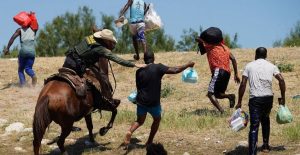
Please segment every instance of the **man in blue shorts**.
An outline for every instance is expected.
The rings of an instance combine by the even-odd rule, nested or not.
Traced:
[[[128,1],[121,11],[120,13],[120,17],[124,15],[129,8],[130,8],[130,31],[132,36],[133,44],[135,51],[134,59],[137,60],[139,60],[139,43],[141,43],[143,47],[144,53],[146,53],[147,49],[146,45],[145,30],[144,16],[147,11],[147,6],[144,0],[128,0]]]
[[[194,66],[194,62],[190,62],[184,65],[176,67],[169,67],[162,64],[161,63],[157,64],[154,63],[154,53],[149,51],[144,54],[144,60],[146,64],[149,64],[144,68],[138,69],[136,72],[136,79],[137,95],[136,99],[137,111],[137,119],[132,125],[126,134],[124,142],[125,146],[130,143],[131,136],[136,129],[143,125],[146,118],[147,113],[150,113],[153,118],[153,122],[151,128],[150,134],[146,145],[153,143],[153,139],[158,129],[160,123],[161,117],[161,110],[162,112],[160,100],[161,92],[161,81],[162,77],[166,74],[176,74],[181,72],[187,68]]]

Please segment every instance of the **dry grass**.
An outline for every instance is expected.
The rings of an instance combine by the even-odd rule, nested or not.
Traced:
[[[169,53],[156,53],[156,63],[163,63],[169,66],[174,66],[183,64],[189,61],[196,61],[195,67],[200,78],[198,84],[186,84],[181,81],[181,74],[175,75],[165,75],[163,79],[163,83],[174,88],[169,96],[162,99],[163,115],[163,119],[159,130],[154,140],[160,142],[164,145],[170,154],[182,154],[185,152],[192,154],[221,154],[225,149],[228,154],[239,154],[245,150],[234,149],[239,141],[247,141],[248,128],[236,133],[230,130],[226,121],[233,111],[229,107],[228,100],[221,100],[221,105],[225,108],[227,113],[224,115],[219,115],[206,96],[207,86],[210,79],[210,74],[206,58],[206,56],[200,56],[193,52],[184,53],[173,52]],[[126,152],[118,147],[122,142],[124,135],[132,122],[135,120],[135,105],[130,103],[127,98],[130,92],[135,89],[135,69],[122,67],[113,63],[113,67],[117,82],[117,89],[114,97],[122,100],[114,128],[110,130],[106,136],[102,137],[97,134],[97,130],[107,124],[110,114],[104,111],[102,120],[97,113],[93,114],[94,130],[96,136],[96,140],[101,146],[90,148],[84,145],[84,140],[86,139],[87,131],[84,120],[79,121],[74,125],[82,127],[83,131],[70,134],[66,143],[67,149],[70,154],[125,154]],[[64,58],[60,57],[52,58],[37,58],[34,68],[38,76],[38,86],[35,88],[21,88],[17,87],[18,80],[17,73],[17,61],[9,59],[0,59],[0,114],[1,118],[6,119],[10,122],[20,122],[24,123],[26,127],[31,127],[34,110],[36,101],[43,84],[43,79],[56,72],[58,68],[62,65]],[[275,101],[271,115],[271,133],[270,142],[274,149],[270,154],[295,154],[300,153],[299,122],[300,111],[299,106],[300,100],[292,100],[292,96],[300,94],[299,84],[300,86],[300,48],[276,48],[274,49],[269,49],[268,60],[275,62],[286,62],[294,65],[294,72],[283,73],[287,86],[286,99],[287,97],[287,104],[294,116],[293,123],[282,125],[276,124],[275,117],[278,105]],[[5,126],[0,128],[0,154],[17,154],[13,147],[19,146],[27,150],[27,154],[32,154],[32,133],[20,133],[9,136],[1,136],[4,132]],[[128,154],[145,154],[145,149],[140,146],[146,142],[149,133],[151,122],[150,116],[144,126],[139,129],[134,133],[133,137],[140,141]],[[232,51],[237,60],[239,71],[243,70],[244,65],[254,59],[254,49],[237,49]],[[51,139],[59,135],[59,127],[53,123],[44,138]],[[227,91],[237,94],[238,87],[231,78]],[[55,153],[55,149],[46,145],[42,145],[42,153]],[[278,82],[274,79],[274,95],[276,99],[280,94]],[[246,93],[243,102],[244,111],[248,111],[247,103],[248,97],[248,93]],[[121,55],[126,59],[132,59],[132,55]],[[261,145],[261,133],[259,136],[259,145]],[[71,141],[76,138],[77,142]]]

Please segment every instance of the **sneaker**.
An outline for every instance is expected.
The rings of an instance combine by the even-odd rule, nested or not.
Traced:
[[[230,106],[230,108],[233,108],[235,105],[235,94],[231,94],[229,98]]]
[[[271,150],[269,145],[267,144],[263,144],[261,148],[261,151],[265,153],[269,153],[270,151]]]
[[[37,83],[37,78],[38,77],[34,76],[32,78],[32,86],[35,87]]]
[[[140,58],[138,57],[140,56],[135,54],[133,57],[135,60],[139,60]]]

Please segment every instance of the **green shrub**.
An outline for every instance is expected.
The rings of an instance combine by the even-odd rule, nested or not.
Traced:
[[[294,65],[293,64],[285,63],[279,63],[278,65],[277,63],[278,69],[279,67],[280,72],[290,72],[294,71]]]

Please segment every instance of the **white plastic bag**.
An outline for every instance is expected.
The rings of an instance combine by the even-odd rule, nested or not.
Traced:
[[[135,104],[136,102],[137,91],[135,90],[133,91],[132,91],[128,97],[128,100],[133,103]]]
[[[248,114],[240,109],[239,107],[232,115],[230,119],[230,126],[233,131],[237,131],[236,132],[241,130],[245,128],[247,125],[249,119],[248,118]]]
[[[149,9],[146,14],[145,17],[145,31],[148,31],[157,29],[161,28],[163,24],[162,23],[160,16],[158,15],[154,9],[154,7],[152,3],[150,3],[149,8]]]
[[[195,69],[194,68],[191,68],[184,70],[182,74],[182,81],[188,83],[197,83],[198,79],[198,75]]]

